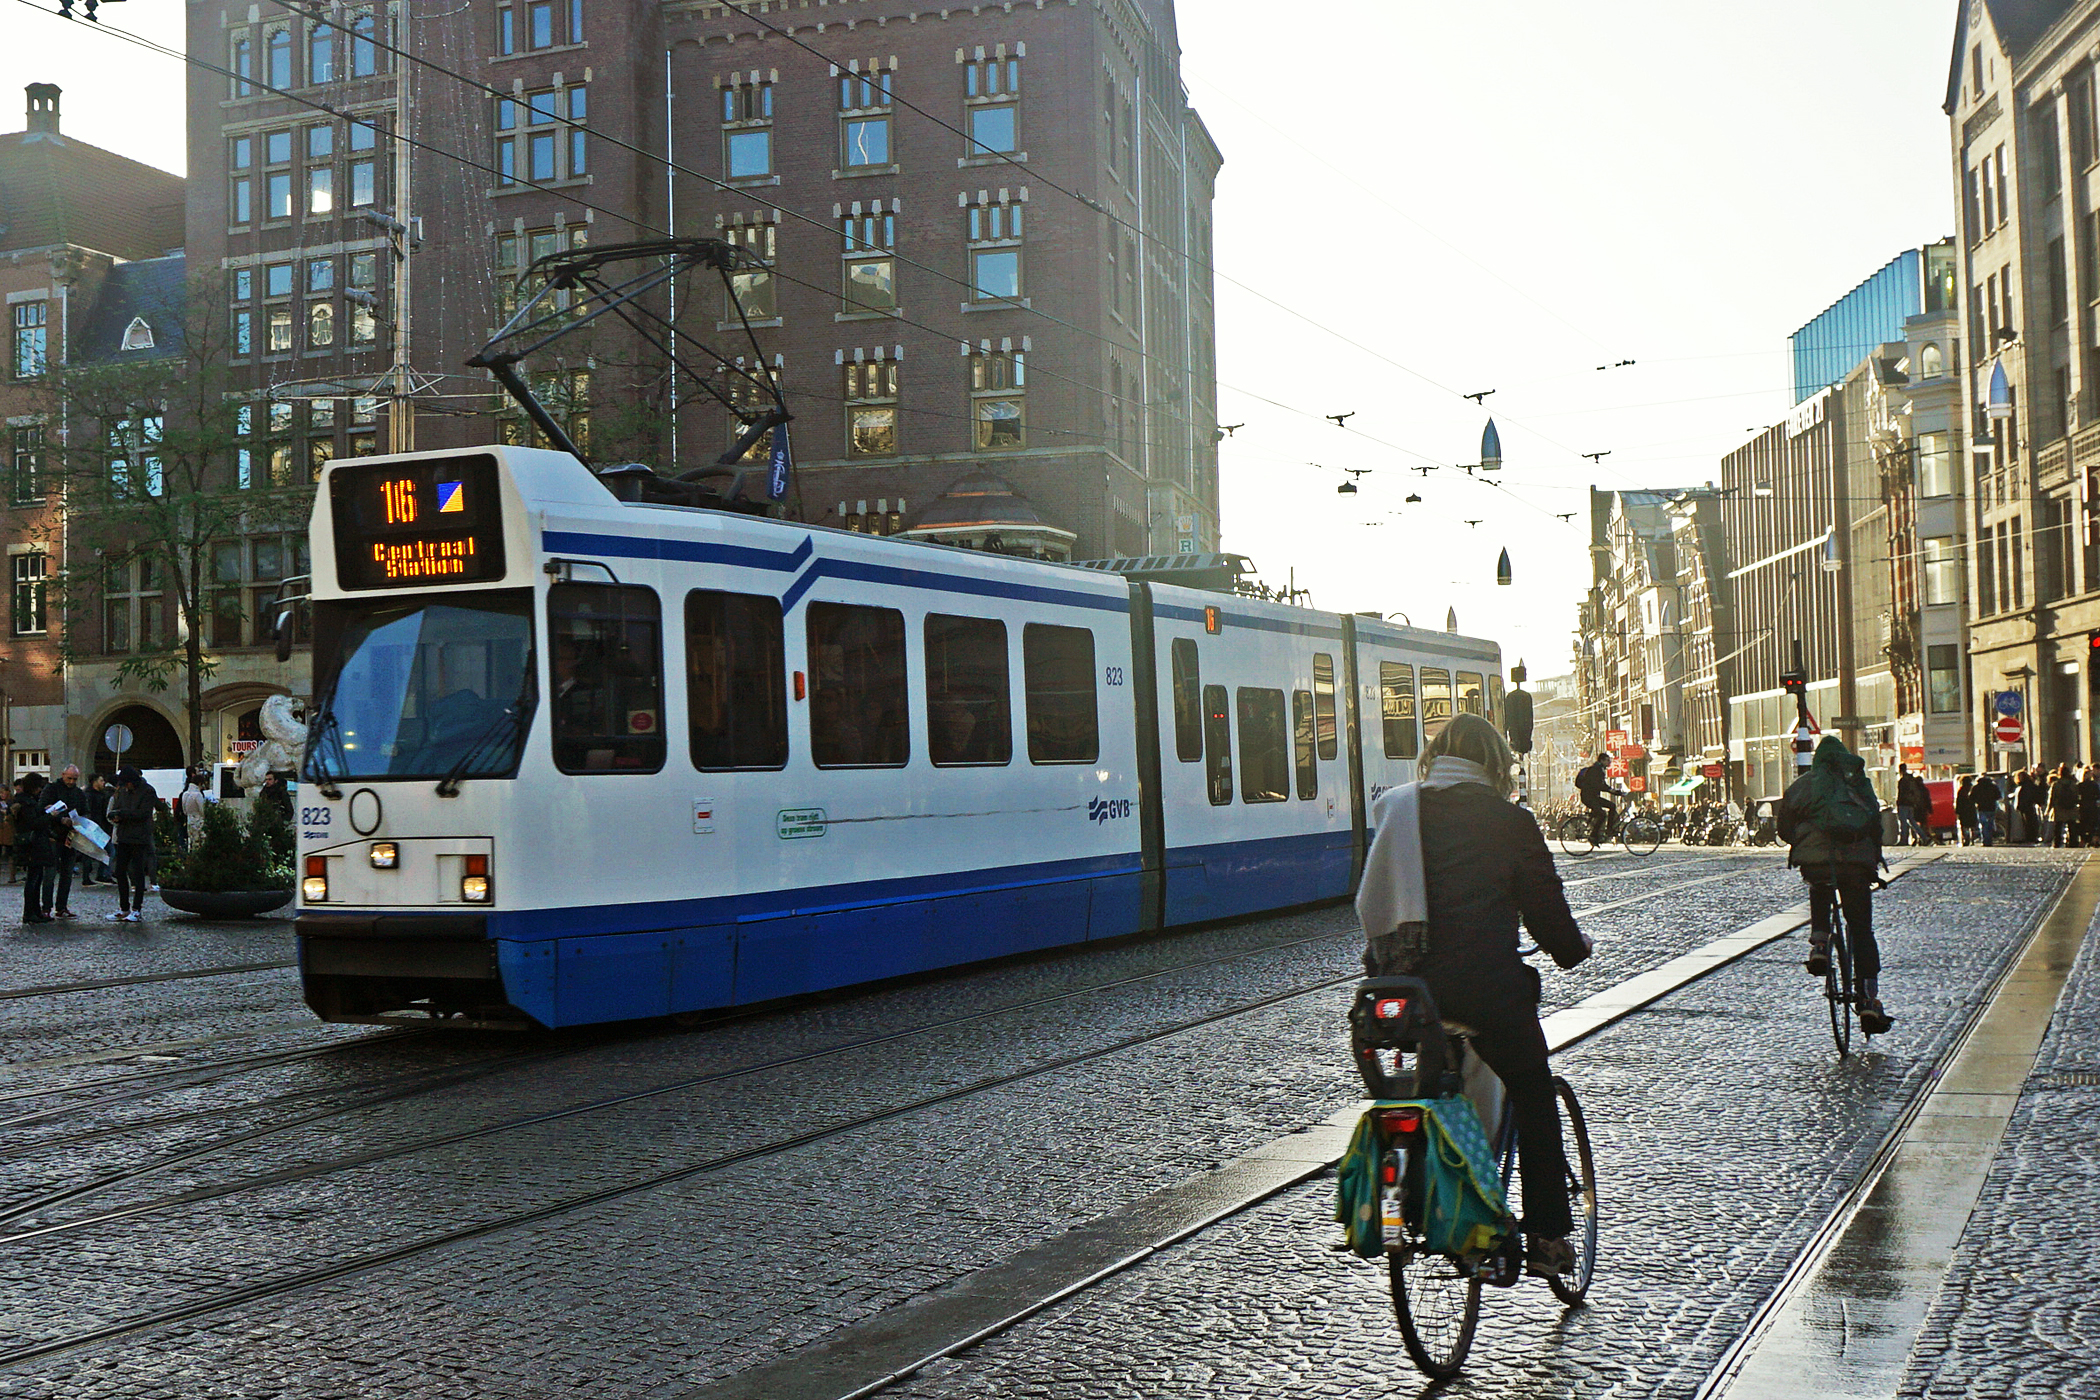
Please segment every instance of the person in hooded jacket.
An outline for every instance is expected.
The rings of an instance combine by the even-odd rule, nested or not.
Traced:
[[[1894,1024],[1878,996],[1880,955],[1872,924],[1872,889],[1883,861],[1879,821],[1870,822],[1855,835],[1834,831],[1818,814],[1823,802],[1818,793],[1843,790],[1871,811],[1878,811],[1879,801],[1865,775],[1863,762],[1834,735],[1826,735],[1817,746],[1810,769],[1789,787],[1779,803],[1779,835],[1791,845],[1789,864],[1800,869],[1811,890],[1810,952],[1804,967],[1817,978],[1828,973],[1832,908],[1841,904],[1852,951],[1861,1029],[1870,1035],[1885,1033]]]
[[[29,924],[53,921],[48,906],[55,883],[59,844],[63,837],[58,821],[46,811],[46,780],[41,773],[32,772],[17,778],[10,815],[14,829],[16,854],[25,871],[23,923]]]
[[[1356,904],[1368,940],[1363,962],[1369,976],[1414,975],[1427,982],[1443,1017],[1474,1028],[1473,1049],[1503,1081],[1517,1130],[1527,1271],[1545,1277],[1573,1268],[1572,1227],[1560,1118],[1539,1017],[1540,974],[1519,957],[1519,919],[1534,941],[1564,969],[1587,959],[1592,945],[1576,924],[1539,824],[1511,799],[1513,756],[1496,727],[1479,716],[1460,714],[1423,747],[1419,782],[1382,795],[1372,812],[1378,827]],[[1393,814],[1404,792],[1417,803],[1419,863],[1412,862]],[[1412,893],[1425,913],[1426,945],[1411,950],[1397,915]]]

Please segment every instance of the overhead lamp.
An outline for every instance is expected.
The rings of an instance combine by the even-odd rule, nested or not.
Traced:
[[[1987,415],[1991,420],[1998,421],[2010,419],[2014,412],[2012,392],[2002,361],[1994,360],[1988,386]]]
[[[1834,527],[1825,534],[1821,563],[1823,571],[1834,574],[1842,569],[1843,561],[1839,553],[1837,538]]]
[[[1772,498],[1775,493],[1773,485],[1770,481],[1759,481],[1754,483],[1752,490],[1753,496],[1757,498]]]
[[[1512,582],[1512,569],[1509,554],[1506,547],[1501,550],[1498,562],[1496,581],[1499,586],[1510,586]]]
[[[1491,416],[1485,426],[1481,442],[1479,464],[1482,470],[1498,470],[1502,465],[1502,452],[1499,440],[1499,435]]]
[[[1353,480],[1343,481],[1336,489],[1337,494],[1358,494],[1358,489]]]
[[[1405,503],[1421,503],[1422,499],[1418,494],[1409,494],[1405,499]]]

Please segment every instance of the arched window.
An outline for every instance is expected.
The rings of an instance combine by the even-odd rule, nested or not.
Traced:
[[[154,334],[148,322],[142,317],[135,317],[128,326],[123,336],[121,348],[125,351],[136,351],[153,349],[155,345]]]
[[[1920,374],[1922,378],[1933,378],[1942,375],[1945,370],[1943,353],[1936,343],[1926,343],[1920,350],[1919,358]]]
[[[267,84],[278,89],[290,88],[293,84],[292,73],[293,60],[291,36],[287,28],[280,27],[270,30],[267,39]]]

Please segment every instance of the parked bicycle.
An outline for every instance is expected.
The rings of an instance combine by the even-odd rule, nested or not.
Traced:
[[[1601,837],[1596,837],[1594,816],[1585,809],[1562,820],[1555,834],[1560,844],[1569,855],[1589,854],[1616,840],[1629,854],[1646,855],[1658,848],[1664,838],[1661,820],[1650,813],[1638,810],[1628,811],[1635,800],[1634,794],[1606,794],[1614,806]]]
[[[1386,977],[1360,982],[1350,1011],[1352,1054],[1373,1103],[1359,1126],[1341,1170],[1342,1215],[1357,1254],[1384,1253],[1398,1328],[1411,1361],[1424,1374],[1439,1380],[1457,1375],[1471,1347],[1486,1286],[1511,1287],[1524,1276],[1524,1245],[1506,1195],[1515,1173],[1516,1129],[1499,1080],[1471,1049],[1472,1029],[1440,1019],[1427,985],[1416,978]],[[1567,1080],[1552,1080],[1563,1114],[1575,1254],[1573,1269],[1546,1279],[1555,1296],[1571,1308],[1584,1302],[1594,1276],[1600,1234],[1596,1166],[1582,1107]],[[1483,1124],[1495,1124],[1491,1148]]]

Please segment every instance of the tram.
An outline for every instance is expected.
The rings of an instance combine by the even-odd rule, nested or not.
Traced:
[[[623,499],[566,452],[492,447],[339,461],[328,466],[311,518],[316,699],[299,793],[298,953],[307,1003],[326,1021],[558,1027],[706,1011],[1347,895],[1364,859],[1368,802],[1413,775],[1425,723],[1466,710],[1500,720],[1501,658],[1496,643],[1121,575],[700,508]]]

